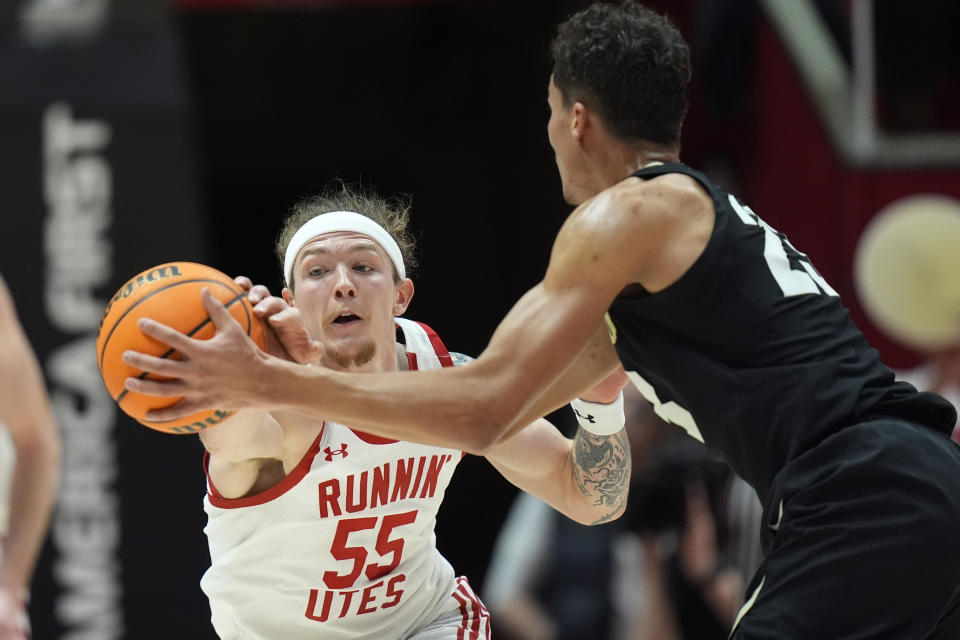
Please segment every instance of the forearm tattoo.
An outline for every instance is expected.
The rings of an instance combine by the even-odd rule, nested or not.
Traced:
[[[579,427],[573,445],[573,470],[575,480],[580,491],[586,496],[594,499],[594,507],[606,507],[607,511],[594,525],[614,519],[626,503],[630,478],[631,457],[628,439],[625,430],[606,436],[593,435]]]

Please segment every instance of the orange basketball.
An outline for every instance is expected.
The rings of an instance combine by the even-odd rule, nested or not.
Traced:
[[[216,269],[200,264],[188,262],[170,262],[147,269],[130,279],[109,301],[100,324],[97,340],[98,367],[107,389],[123,411],[145,426],[168,433],[189,434],[214,426],[231,415],[230,411],[204,411],[174,421],[152,422],[143,417],[149,410],[165,408],[176,403],[180,398],[163,398],[130,392],[123,387],[126,377],[148,377],[145,373],[125,363],[121,358],[125,350],[132,350],[161,357],[179,359],[180,353],[142,333],[136,323],[142,317],[148,317],[196,339],[210,339],[215,333],[215,326],[203,306],[200,292],[205,286],[224,305],[252,339],[263,349],[264,335],[260,319],[255,316],[245,293],[231,278]],[[163,379],[151,374],[150,379]]]

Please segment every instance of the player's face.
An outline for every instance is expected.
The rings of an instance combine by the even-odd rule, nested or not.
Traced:
[[[579,204],[584,198],[580,197],[576,184],[576,173],[578,146],[572,131],[571,124],[574,117],[571,106],[564,106],[561,92],[555,85],[551,76],[548,87],[548,102],[550,109],[550,117],[547,128],[549,142],[555,154],[555,159],[560,176],[565,200],[572,204]]]
[[[293,271],[295,295],[285,290],[285,297],[299,309],[307,329],[314,338],[323,342],[325,349],[325,365],[356,369],[375,362],[384,362],[388,358],[395,361],[395,333],[393,317],[403,312],[409,303],[413,288],[409,279],[395,283],[393,264],[381,246],[368,237],[354,232],[336,232],[319,236],[305,245],[298,256]],[[366,369],[377,368],[372,364]]]

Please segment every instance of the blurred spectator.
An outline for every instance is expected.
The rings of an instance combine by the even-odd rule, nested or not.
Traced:
[[[862,234],[855,254],[854,273],[858,294],[870,321],[892,338],[922,355],[924,361],[918,366],[897,371],[897,377],[912,384],[920,390],[939,393],[960,408],[960,201],[943,195],[918,194],[895,201],[876,214]],[[954,430],[954,439],[960,441],[960,431]]]
[[[518,493],[495,545],[482,596],[491,612],[495,636],[501,640],[573,640],[585,638],[614,638],[612,630],[617,612],[612,601],[616,566],[615,538],[619,535],[617,521],[608,525],[589,527],[570,521],[538,499],[526,493]]]
[[[640,537],[643,550],[644,568],[644,592],[634,604],[640,610],[629,640],[722,640],[727,637],[742,600],[744,581],[738,570],[727,564],[726,544],[729,540],[729,531],[724,517],[728,471],[726,467],[710,457],[700,444],[685,436],[664,441],[654,455],[651,466],[632,484],[628,511],[624,514],[625,526]]]

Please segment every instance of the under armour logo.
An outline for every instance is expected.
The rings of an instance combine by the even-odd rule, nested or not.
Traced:
[[[594,416],[590,414],[584,415],[575,409],[574,411],[579,418],[588,422],[592,424],[596,424],[596,420]]]
[[[347,449],[347,443],[341,443],[341,447],[337,450],[333,450],[329,447],[325,447],[324,451],[326,455],[325,458],[326,461],[332,461],[334,456],[341,456],[344,458],[348,456]]]

